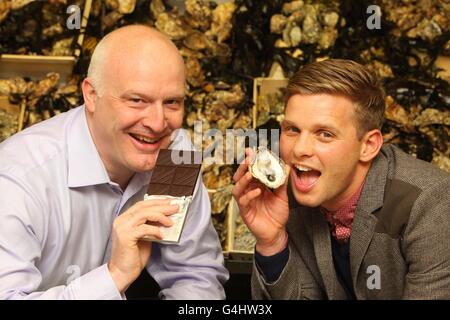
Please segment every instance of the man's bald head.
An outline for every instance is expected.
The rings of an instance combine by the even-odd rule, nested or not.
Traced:
[[[173,58],[175,63],[184,63],[181,56],[173,42],[163,34],[153,28],[142,25],[130,25],[115,30],[103,37],[96,47],[93,53],[88,70],[88,76],[92,79],[94,88],[99,96],[103,95],[104,89],[104,83],[106,79],[113,75],[116,67],[125,63],[137,63],[141,58],[146,59],[168,59]]]

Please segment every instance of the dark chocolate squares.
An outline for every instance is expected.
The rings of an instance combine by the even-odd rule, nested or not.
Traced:
[[[184,150],[179,150],[161,149],[158,156],[147,191],[147,195],[168,195],[176,197],[185,196],[189,196],[193,194],[196,182],[200,171],[202,158],[200,152]]]

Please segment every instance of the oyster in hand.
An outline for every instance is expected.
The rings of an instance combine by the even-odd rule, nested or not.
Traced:
[[[255,154],[252,154],[251,160],[251,164],[249,166],[249,170],[253,177],[254,177],[271,189],[275,189],[283,185],[287,177],[287,171],[286,166],[282,160],[276,156],[265,147],[259,147]]]

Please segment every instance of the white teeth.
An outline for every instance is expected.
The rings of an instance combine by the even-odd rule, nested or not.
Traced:
[[[149,143],[154,143],[158,141],[159,141],[159,139],[155,139],[147,138],[147,137],[135,134],[134,137],[138,139],[139,140]]]
[[[300,165],[295,165],[296,168],[300,171],[307,172],[312,170],[312,169],[305,167],[304,167]]]

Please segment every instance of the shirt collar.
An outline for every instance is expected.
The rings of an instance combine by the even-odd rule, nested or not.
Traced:
[[[109,183],[109,184],[118,185],[111,181],[94,143],[87,123],[85,105],[81,105],[76,112],[73,120],[68,130],[67,144],[68,152],[68,187],[79,187]],[[191,143],[187,134],[182,129],[176,131],[174,138],[168,149],[192,149]],[[152,171],[149,172],[137,173],[133,176],[126,189],[131,188],[133,193],[149,183]]]
[[[350,226],[353,220],[356,210],[357,204],[360,198],[364,183],[364,181],[355,193],[346,201],[342,207],[335,211],[330,211],[320,206],[320,210],[325,214],[328,221],[333,223],[338,220],[342,225]]]
[[[107,183],[111,182],[109,177],[94,143],[88,127],[85,111],[85,106],[83,105],[77,110],[73,120],[68,130],[67,142],[68,154],[68,187],[80,187]]]

